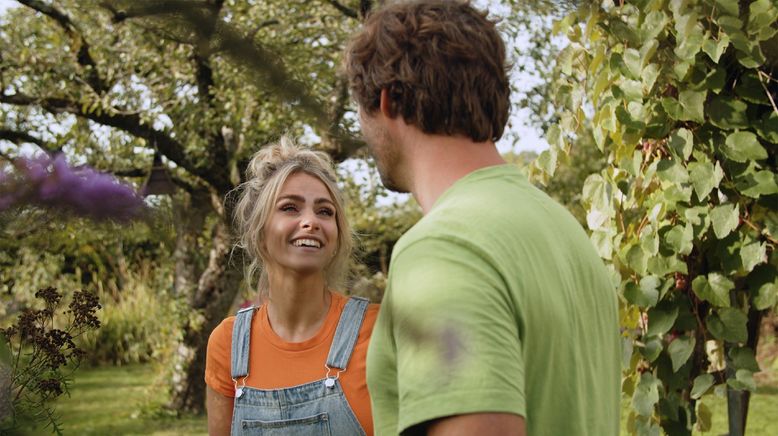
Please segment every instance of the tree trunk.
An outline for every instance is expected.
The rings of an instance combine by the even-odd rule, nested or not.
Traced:
[[[203,229],[207,215],[213,210],[209,207],[209,199],[204,197],[208,194],[199,193],[177,195],[174,200],[174,216],[176,231],[176,241],[173,255],[175,261],[174,292],[177,297],[190,297],[196,292],[200,275],[202,274],[202,247],[198,244],[198,240],[203,233]]]
[[[224,317],[238,292],[241,276],[240,271],[229,263],[232,249],[229,224],[221,219],[214,227],[212,237],[212,246],[209,254],[208,265],[200,277],[197,288],[190,300],[193,313],[183,327],[183,338],[173,358],[172,394],[169,407],[179,412],[194,413],[203,413],[205,404],[205,389],[204,374],[207,343],[211,331]]]

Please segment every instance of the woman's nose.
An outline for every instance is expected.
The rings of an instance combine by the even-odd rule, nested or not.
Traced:
[[[303,217],[301,221],[301,225],[303,229],[315,230],[319,230],[319,223],[317,217],[312,213],[306,213]]]

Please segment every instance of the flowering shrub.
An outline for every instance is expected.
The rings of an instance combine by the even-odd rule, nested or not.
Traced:
[[[111,219],[126,221],[140,217],[145,209],[142,197],[131,187],[119,181],[111,175],[99,172],[87,166],[69,167],[63,154],[54,157],[43,155],[31,158],[16,158],[10,166],[0,170],[0,211],[23,205],[30,205],[68,211],[78,215],[100,220]]]

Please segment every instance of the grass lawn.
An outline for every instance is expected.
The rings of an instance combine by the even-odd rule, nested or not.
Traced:
[[[156,379],[152,365],[137,366],[85,368],[76,373],[70,396],[61,398],[56,407],[65,435],[153,435],[206,434],[206,417],[186,417],[182,418],[156,417],[149,413],[141,413],[145,409],[149,409],[148,405],[161,398],[162,390],[155,392],[151,385]],[[778,436],[778,388],[765,386],[752,396],[747,429],[747,436]],[[712,401],[713,429],[708,435],[719,436],[727,433],[726,400],[715,396]],[[626,418],[630,408],[629,399],[622,399],[622,434],[626,434]],[[50,433],[39,428],[22,434],[36,435]]]
[[[163,386],[156,394],[151,385],[157,378],[151,365],[136,365],[134,366],[90,368],[80,369],[75,375],[70,391],[70,397],[64,396],[59,399],[56,405],[56,412],[59,418],[64,435],[107,435],[111,436],[124,435],[207,435],[206,417],[187,417],[181,418],[157,417],[150,413],[142,413],[152,402],[161,398]],[[36,429],[23,434],[48,434],[50,430]]]
[[[746,436],[778,436],[778,392],[778,388],[774,387],[763,386],[758,388],[757,392],[751,396],[746,431]],[[711,396],[712,401],[705,403],[710,405],[712,416],[712,428],[710,432],[702,433],[695,432],[694,434],[718,436],[727,435],[728,431],[727,404],[725,397]],[[631,405],[629,398],[622,398],[622,406],[621,435],[628,435],[626,424]]]

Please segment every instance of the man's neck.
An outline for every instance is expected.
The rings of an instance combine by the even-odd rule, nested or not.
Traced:
[[[506,163],[499,153],[494,143],[490,141],[477,143],[465,137],[459,136],[427,135],[420,132],[411,139],[414,143],[405,148],[413,154],[408,161],[412,179],[410,189],[414,197],[421,207],[424,214],[428,213],[439,197],[458,180],[473,172],[482,168]]]
[[[271,273],[269,279],[270,285],[267,311],[269,320],[274,332],[287,342],[301,342],[314,336],[321,326],[328,312],[331,299],[330,293],[326,290],[325,283],[322,277],[300,277],[289,274],[279,274],[277,278]]]

